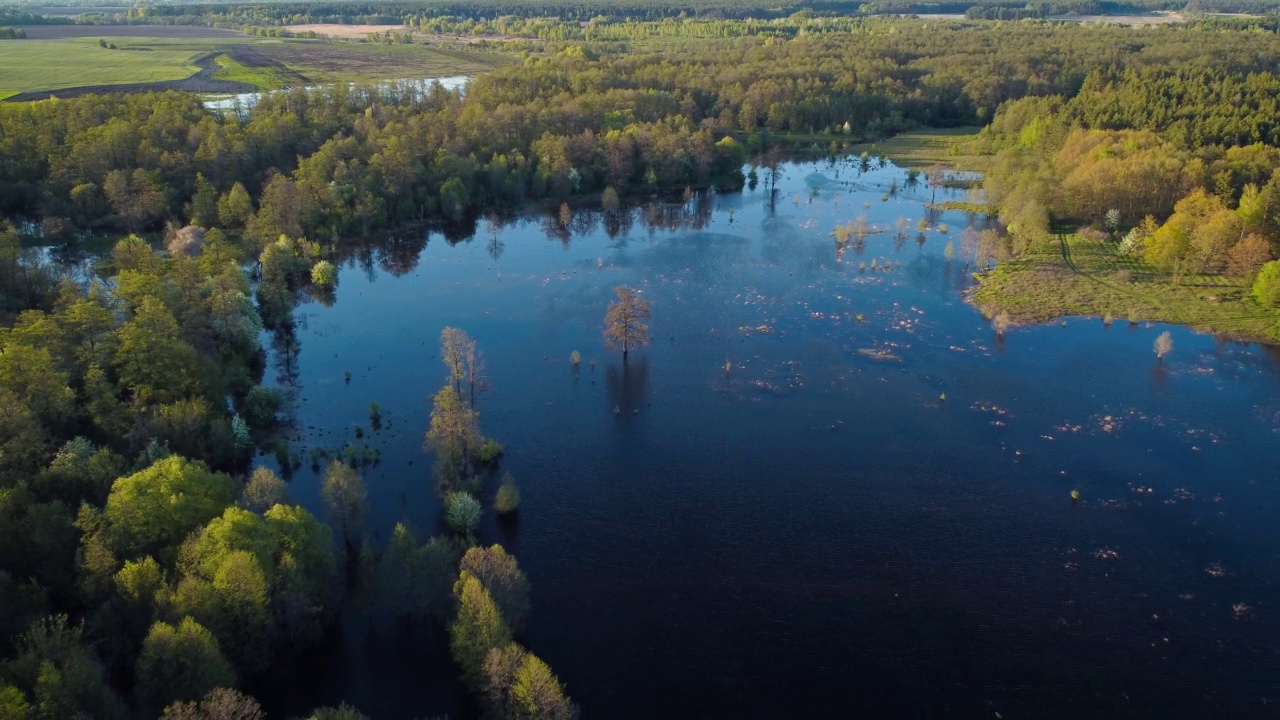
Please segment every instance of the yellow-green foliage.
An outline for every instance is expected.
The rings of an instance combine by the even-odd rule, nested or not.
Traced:
[[[179,456],[170,456],[137,473],[117,480],[113,486],[105,508],[105,517],[128,544],[140,548],[150,546],[160,548],[176,545],[192,531],[220,514],[234,500],[234,483],[229,476],[209,471],[203,463],[189,461]]]
[[[458,614],[449,627],[451,653],[462,670],[464,678],[470,686],[478,690],[484,687],[484,660],[489,651],[506,645],[511,639],[509,630],[490,594],[479,580],[464,570],[454,586],[454,595],[458,602]]]
[[[265,90],[277,89],[286,84],[286,79],[275,69],[271,67],[249,67],[224,54],[217,57],[215,61],[219,69],[213,73],[213,77],[218,80],[238,82],[249,84]]]
[[[1250,287],[1242,280],[1221,275],[1186,275],[1178,282],[1139,259],[1118,255],[1115,243],[1088,240],[1071,234],[1060,243],[1056,240],[1038,244],[1027,251],[1021,258],[1004,263],[982,277],[970,300],[989,316],[1004,309],[1015,324],[1042,322],[1069,315],[1103,316],[1109,308],[1126,308],[1129,321],[1155,321],[1185,324],[1197,330],[1217,332],[1238,337],[1280,341],[1280,310],[1263,311],[1250,295]]]

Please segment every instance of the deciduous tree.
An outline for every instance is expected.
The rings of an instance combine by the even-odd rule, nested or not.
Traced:
[[[645,346],[649,341],[649,329],[645,321],[651,317],[651,303],[640,298],[637,292],[626,286],[620,286],[614,289],[619,299],[609,305],[605,318],[604,335],[608,346],[612,349],[622,348],[624,361],[630,349]]]

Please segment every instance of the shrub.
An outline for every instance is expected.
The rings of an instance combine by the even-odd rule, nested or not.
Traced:
[[[581,361],[581,356],[579,352],[575,350],[571,352],[570,359],[571,364],[575,366],[579,365]]]
[[[444,500],[445,520],[450,529],[461,534],[469,534],[478,528],[482,509],[480,504],[469,492],[454,491],[447,494]]]
[[[1259,304],[1265,307],[1273,307],[1280,303],[1280,260],[1269,262],[1263,265],[1252,288],[1252,296]]]
[[[279,392],[273,389],[262,386],[254,386],[245,397],[242,414],[246,421],[252,428],[259,429],[271,427],[276,423],[277,419],[276,415],[281,405],[281,397]]]
[[[1098,242],[1110,241],[1110,234],[1096,228],[1086,226],[1078,228],[1077,233],[1081,238],[1091,241]]]
[[[486,438],[477,452],[477,460],[484,465],[490,465],[496,462],[502,456],[504,449],[502,445],[493,439]]]
[[[515,512],[518,508],[520,500],[520,495],[518,487],[512,479],[508,476],[499,487],[495,498],[494,505],[495,511],[501,515],[509,514]]]
[[[311,272],[311,279],[313,284],[324,286],[331,286],[335,284],[337,279],[337,268],[330,262],[326,260],[321,260],[312,267]]]
[[[992,321],[993,326],[998,336],[1003,337],[1005,333],[1009,328],[1011,323],[1009,314],[1002,310],[995,315]]]

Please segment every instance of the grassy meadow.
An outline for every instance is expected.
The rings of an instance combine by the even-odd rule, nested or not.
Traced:
[[[1185,275],[1179,281],[1152,268],[1140,259],[1120,256],[1113,242],[1089,240],[1073,233],[1031,249],[1022,258],[1001,264],[992,271],[979,277],[980,282],[970,299],[988,317],[1005,310],[1016,324],[1047,322],[1063,316],[1112,316],[1114,323],[1149,321],[1183,324],[1200,331],[1210,331],[1234,337],[1280,342],[1280,310],[1263,309],[1249,297],[1250,287],[1245,281],[1221,276]]]
[[[388,46],[375,44],[297,39],[275,39],[236,35],[228,37],[165,37],[160,26],[152,36],[80,36],[0,42],[0,99],[24,92],[180,80],[196,74],[195,58],[214,53],[218,67],[213,79],[243,82],[264,89],[273,89],[300,81],[315,84],[334,82],[360,82],[481,73],[509,60],[505,56],[477,51],[463,51],[417,45]],[[98,41],[117,44],[118,49],[102,48]]]
[[[145,40],[145,45],[136,38],[118,38],[103,36],[107,42],[115,42],[121,49],[115,50],[99,47],[98,38],[72,38],[52,40],[20,40],[0,43],[0,97],[27,91],[50,90],[84,86],[153,82],[182,79],[197,72],[191,61],[207,48],[191,47],[189,41],[171,45]]]
[[[856,154],[876,148],[899,167],[923,169],[939,163],[956,170],[982,172],[987,168],[992,156],[980,154],[976,146],[980,127],[959,127],[942,129],[922,129],[904,132],[886,140],[854,146],[852,152]]]

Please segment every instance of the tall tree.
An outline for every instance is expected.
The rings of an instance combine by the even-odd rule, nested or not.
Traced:
[[[622,349],[625,361],[630,349],[645,346],[649,341],[648,325],[643,322],[651,317],[651,305],[648,301],[641,299],[635,291],[625,286],[620,286],[614,289],[619,299],[609,305],[605,318],[604,336],[609,349]]]
[[[480,690],[485,685],[484,661],[490,650],[504,646],[511,641],[510,632],[490,594],[479,580],[464,570],[454,586],[454,594],[458,604],[458,612],[449,629],[452,655],[462,669],[464,679],[473,689]]]
[[[190,701],[199,699],[215,688],[235,686],[235,671],[223,656],[217,640],[209,630],[187,616],[175,626],[162,622],[156,622],[148,633],[137,661],[137,676],[139,680],[139,693],[144,705],[155,711],[175,701]]]
[[[367,492],[363,478],[344,462],[334,460],[330,463],[326,471],[322,487],[322,495],[327,508],[334,518],[340,522],[348,544],[359,527],[367,510]]]

